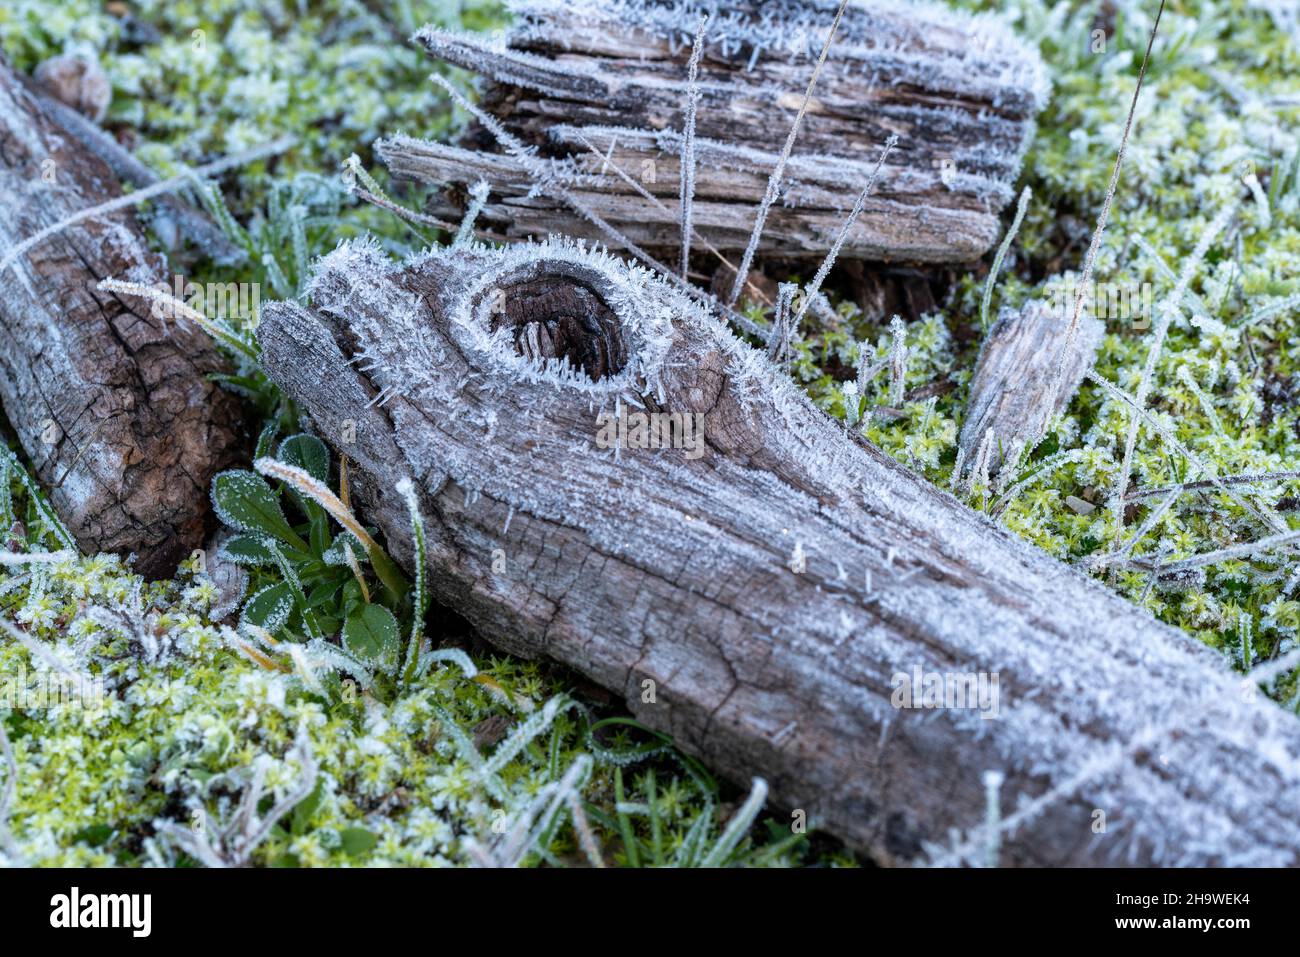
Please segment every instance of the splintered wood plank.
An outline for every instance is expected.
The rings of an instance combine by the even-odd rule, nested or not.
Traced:
[[[430,27],[416,35],[431,56],[484,75],[481,104],[511,135],[558,163],[550,174],[576,189],[629,239],[656,249],[680,243],[678,188],[689,53],[701,10],[711,10],[697,86],[696,228],[703,240],[725,254],[737,254],[748,244],[757,209],[813,72],[837,5],[817,2],[769,5],[744,3],[516,3],[509,4],[517,21],[502,43]],[[813,93],[762,245],[765,256],[818,258],[841,225],[891,134],[900,138],[843,250],[842,257],[922,263],[967,262],[980,257],[997,238],[999,212],[1007,202],[1047,87],[1042,63],[1002,22],[920,3],[901,11],[871,3],[850,5],[831,45],[828,60]],[[554,233],[608,240],[591,222],[541,188],[522,209],[517,196],[535,184],[525,175],[487,179],[494,189],[483,215],[490,228],[516,238]],[[446,150],[435,155],[405,137],[381,141],[378,154],[399,175],[431,183],[471,186],[488,160]],[[489,131],[475,127],[464,144],[487,153],[506,152]]]

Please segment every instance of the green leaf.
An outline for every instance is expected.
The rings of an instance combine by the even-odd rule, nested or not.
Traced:
[[[222,548],[223,555],[235,564],[243,566],[274,566],[275,558],[266,546],[264,537],[256,534],[240,534],[227,539]]]
[[[307,543],[291,528],[284,515],[274,491],[259,475],[245,470],[228,470],[218,474],[213,480],[212,497],[215,511],[223,523],[239,531],[265,533],[304,552],[309,550]]]
[[[303,433],[288,437],[280,445],[277,456],[280,461],[301,468],[318,481],[324,484],[328,484],[330,469],[330,454],[324,443],[317,437]]]
[[[271,420],[263,429],[259,436],[256,446],[254,456],[255,460],[271,454],[271,450],[277,431],[277,423]]]
[[[322,558],[327,564],[347,567],[344,545],[350,546],[353,556],[359,564],[366,564],[369,559],[367,552],[358,539],[348,531],[341,531],[333,540],[329,548],[323,552]]]
[[[343,583],[335,578],[321,582],[313,587],[306,600],[306,606],[308,610],[315,609],[325,604],[339,595]]]
[[[83,842],[92,847],[99,847],[106,843],[115,831],[111,825],[101,823],[90,825],[73,835],[73,842]]]
[[[390,668],[396,664],[400,646],[398,622],[390,610],[380,605],[365,606],[346,620],[343,630],[343,638],[346,648],[365,663],[384,668]]]
[[[273,635],[285,626],[294,607],[294,594],[291,584],[284,582],[279,582],[260,589],[247,602],[241,615],[241,624],[252,624],[263,628]]]
[[[7,458],[0,457],[0,533],[7,534],[13,525],[14,519],[11,484],[11,474],[9,462]]]
[[[320,556],[330,547],[330,539],[327,515],[322,508],[313,502],[311,512],[311,521],[309,533],[309,538],[313,555]]]
[[[364,828],[350,827],[339,831],[341,848],[349,857],[356,857],[367,852],[377,845],[377,839],[375,835]]]
[[[291,833],[296,836],[306,833],[312,817],[320,805],[323,795],[323,781],[318,780],[311,793],[295,806],[292,816],[291,827]]]

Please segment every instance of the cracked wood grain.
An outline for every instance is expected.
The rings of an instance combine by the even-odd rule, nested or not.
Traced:
[[[286,302],[268,305],[259,332],[269,373],[304,409],[313,428],[354,464],[355,498],[409,568],[409,519],[396,483],[413,479],[428,529],[427,579],[437,600],[461,613],[490,641],[511,653],[560,661],[622,697],[636,717],[740,784],[762,775],[778,809],[803,809],[811,819],[883,864],[918,863],[959,828],[979,844],[986,769],[1003,773],[1003,864],[1296,864],[1300,859],[1300,725],[1243,684],[1217,655],[1078,572],[1021,541],[830,421],[759,352],[737,341],[717,318],[637,267],[559,240],[494,250],[473,246],[435,251],[394,266],[372,244],[346,244],[319,264],[310,309]],[[594,375],[558,361],[560,351],[523,354],[503,313],[544,322],[545,302],[572,303],[595,297],[618,319],[624,352]],[[704,414],[707,451],[694,461],[682,449],[597,448],[597,416],[621,408]],[[998,676],[997,708],[895,708],[896,676],[915,671]],[[642,699],[646,681],[655,682],[655,702]]]
[[[165,262],[149,249],[130,211],[121,211],[81,221],[29,250],[0,275],[0,398],[8,419],[61,517],[83,550],[135,553],[139,572],[151,578],[168,577],[188,551],[201,546],[209,508],[208,487],[212,474],[237,458],[242,440],[237,400],[207,378],[224,366],[201,330],[154,317],[148,302],[125,302],[94,287],[108,276],[150,285],[169,282]],[[76,212],[121,195],[112,171],[34,97],[4,61],[0,62],[0,233],[10,245]]]

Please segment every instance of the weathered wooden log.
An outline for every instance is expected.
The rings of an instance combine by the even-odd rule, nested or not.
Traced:
[[[634,715],[735,781],[765,777],[777,807],[799,811],[883,863],[921,861],[956,828],[972,830],[938,859],[965,861],[985,851],[986,770],[1002,774],[1001,860],[1008,864],[1189,863],[1294,865],[1300,861],[1300,724],[1235,677],[1215,653],[988,521],[830,421],[760,352],[740,343],[706,310],[641,269],[566,241],[495,249],[461,245],[395,267],[370,243],[345,244],[321,262],[311,293],[312,309],[280,302],[265,309],[259,331],[268,370],[326,440],[353,462],[354,494],[402,561],[411,561],[409,517],[397,484],[412,480],[428,530],[427,573],[432,592],[508,652],[557,660],[623,696]]]
[[[135,552],[138,570],[150,578],[172,574],[179,559],[202,544],[211,475],[234,459],[240,444],[238,401],[206,378],[223,367],[218,355],[202,331],[155,317],[148,302],[125,302],[95,287],[108,276],[141,283],[170,285],[164,260],[150,251],[129,210],[82,219],[13,257],[0,248],[0,356],[0,402],[19,439],[72,535],[87,551]],[[108,167],[46,111],[4,61],[0,59],[0,231],[8,248],[84,209],[120,197],[120,186]]]
[[[693,217],[697,250],[735,258],[748,244],[756,215],[834,19],[838,2],[639,2],[513,0],[514,24],[503,44],[429,27],[415,35],[433,57],[486,75],[481,104],[513,136],[551,161],[546,174],[634,243],[651,250],[680,246],[682,204],[679,199],[685,106],[691,89],[687,66],[701,13],[711,15],[699,67]],[[842,258],[925,263],[973,261],[991,247],[1047,86],[1042,63],[999,21],[926,4],[852,3],[838,26],[765,232],[764,254],[783,258],[820,258],[830,246],[890,135],[900,137],[841,253]],[[377,143],[378,154],[398,177],[466,189],[482,179],[492,188],[482,219],[487,227],[515,238],[558,234],[609,240],[589,220],[535,181],[523,162],[479,128],[467,149],[397,136]],[[454,217],[454,196],[433,211]]]

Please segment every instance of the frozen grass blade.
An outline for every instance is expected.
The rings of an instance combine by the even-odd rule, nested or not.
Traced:
[[[763,779],[755,777],[752,782],[750,794],[740,808],[733,814],[721,836],[701,861],[701,867],[718,867],[724,864],[751,826],[764,805],[768,791],[768,785]]]
[[[284,482],[316,502],[361,543],[369,555],[382,551],[379,545],[335,494],[323,484],[301,468],[264,456],[254,462],[254,469],[262,475]]]
[[[625,809],[626,803],[622,772],[622,768],[614,767],[614,778],[615,809],[618,827],[625,851],[628,866],[635,868],[640,867],[640,861],[639,842],[634,833],[629,815]],[[3,824],[3,816],[0,816],[0,824]]]
[[[1166,0],[1161,0],[1146,47],[1103,205],[1085,257],[1077,293],[1072,309],[1066,338],[1059,355],[1053,379],[1056,384],[1053,394],[1060,393],[1060,385],[1065,376],[1069,357],[1074,354],[1079,325],[1097,257],[1117,188],[1135,118],[1136,111],[1165,5]]]
[[[77,687],[93,685],[92,679],[76,670],[60,658],[42,641],[24,632],[5,617],[0,616],[0,628],[21,645],[35,658],[39,660],[49,668],[73,679]]]
[[[1241,326],[1246,328],[1268,320],[1279,314],[1294,310],[1300,309],[1300,294],[1295,294],[1255,309],[1242,320]]]
[[[1046,477],[1063,465],[1080,461],[1084,454],[1083,449],[1070,449],[1058,451],[1047,457],[1032,472],[1008,486],[990,508],[990,514],[995,517],[1001,514],[1020,494],[1028,485],[1041,476]],[[955,466],[953,473],[955,477],[960,474],[960,468]]]
[[[331,490],[302,469],[264,456],[254,462],[254,468],[258,473],[284,482],[315,501],[360,542],[365,549],[375,571],[394,598],[401,598],[406,592],[408,587],[392,560],[360,523],[353,514]]]
[[[63,547],[75,554],[80,554],[74,539],[55,511],[38,485],[29,474],[17,457],[4,442],[0,440],[0,459],[5,463],[7,474],[17,476],[24,490],[34,504],[44,523]]]
[[[1166,494],[1172,492],[1180,493],[1205,489],[1217,486],[1280,482],[1300,479],[1300,470],[1281,471],[1221,476],[1214,480],[1205,480],[1191,481],[1173,485],[1143,488],[1131,488],[1126,494],[1126,499],[1132,501]]]
[[[1300,541],[1300,530],[1294,530],[1255,541],[1243,543],[1173,561],[1157,564],[1135,561],[1131,563],[1136,567],[1149,568],[1159,574],[1171,574],[1209,565],[1232,559],[1249,558],[1260,559],[1268,551]]]
[[[986,804],[986,818],[985,825],[987,838],[983,853],[983,866],[987,868],[997,868],[1000,854],[1001,836],[999,825],[1001,819],[1000,798],[1000,789],[1006,777],[999,771],[990,770],[983,773],[982,780],[985,788]]]
[[[470,190],[470,202],[452,244],[453,248],[461,247],[470,241],[474,234],[475,224],[489,196],[490,191],[489,184],[484,180],[479,180]]]
[[[465,652],[458,648],[453,647],[425,651],[420,655],[416,673],[416,677],[423,675],[432,663],[439,661],[448,662],[454,664],[460,668],[464,677],[471,680],[478,676],[478,671],[472,660]]]
[[[982,331],[986,333],[990,328],[989,315],[993,289],[1007,253],[1021,226],[1032,194],[1030,187],[1026,186],[1021,193],[1013,220],[996,254],[983,290],[980,306],[980,321]]]
[[[859,194],[851,211],[842,226],[831,249],[821,264],[805,293],[801,307],[791,326],[791,333],[797,332],[808,309],[818,295],[823,284],[834,264],[851,230],[861,213],[866,200],[876,183],[883,165],[899,141],[897,135],[890,135],[886,142],[867,182]]]
[[[890,355],[890,405],[895,408],[901,408],[905,400],[905,383],[908,361],[908,351],[906,343],[906,329],[900,317],[895,315],[891,321],[892,345]]]
[[[0,566],[13,566],[27,564],[53,564],[65,561],[75,560],[77,556],[74,552],[67,550],[62,550],[57,552],[31,553],[20,553],[0,552]]]
[[[1232,441],[1226,432],[1210,398],[1195,380],[1190,369],[1185,365],[1178,368],[1177,377],[1194,395],[1203,413],[1210,422],[1212,429],[1217,437],[1230,444]]]
[[[0,842],[11,859],[17,855],[9,825],[9,821],[16,795],[18,772],[17,762],[5,726],[5,721],[0,721],[0,756],[4,757],[5,769],[5,780],[3,789],[0,793]]]
[[[412,560],[415,567],[414,594],[412,612],[412,625],[403,680],[409,685],[419,662],[423,635],[424,619],[429,605],[425,578],[426,542],[425,531],[413,482],[407,477],[398,483],[396,489],[406,502],[411,522],[414,555]]]
[[[776,166],[769,178],[766,191],[757,213],[753,230],[730,294],[727,305],[734,308],[745,285],[761,238],[770,209],[778,196],[788,162],[805,115],[812,99],[812,95],[826,60],[832,42],[838,29],[848,1],[841,0],[811,78],[805,92],[802,103],[790,130]]]
[[[547,730],[558,715],[576,704],[572,699],[562,695],[557,695],[547,701],[541,710],[535,712],[518,725],[508,738],[499,744],[484,766],[482,774],[494,775],[498,772],[538,736]]]
[[[205,331],[209,336],[255,362],[259,357],[255,347],[242,339],[223,322],[208,319],[203,313],[181,300],[161,289],[133,282],[107,278],[98,283],[97,288],[102,291],[138,297],[166,305],[173,315],[193,322]]]
[[[799,288],[796,283],[781,283],[778,287],[778,293],[772,326],[768,334],[767,347],[767,356],[774,362],[783,366],[789,360],[792,340],[798,323],[792,319],[793,302]]]
[[[0,261],[0,273],[6,271],[16,260],[30,249],[52,236],[81,222],[134,206],[154,197],[175,191],[189,184],[194,177],[214,176],[226,171],[285,151],[296,143],[297,137],[285,136],[235,155],[221,159],[107,202],[82,210],[41,230],[9,249]]]
[[[709,20],[708,14],[701,14],[688,67],[688,88],[683,137],[680,159],[681,247],[680,267],[682,280],[688,279],[688,272],[691,241],[697,158],[695,148],[696,116],[699,98],[698,73],[705,34]]]
[[[344,540],[342,544],[344,556],[349,568],[358,584],[364,601],[368,604],[371,602],[371,595],[358,561],[349,541]]]

